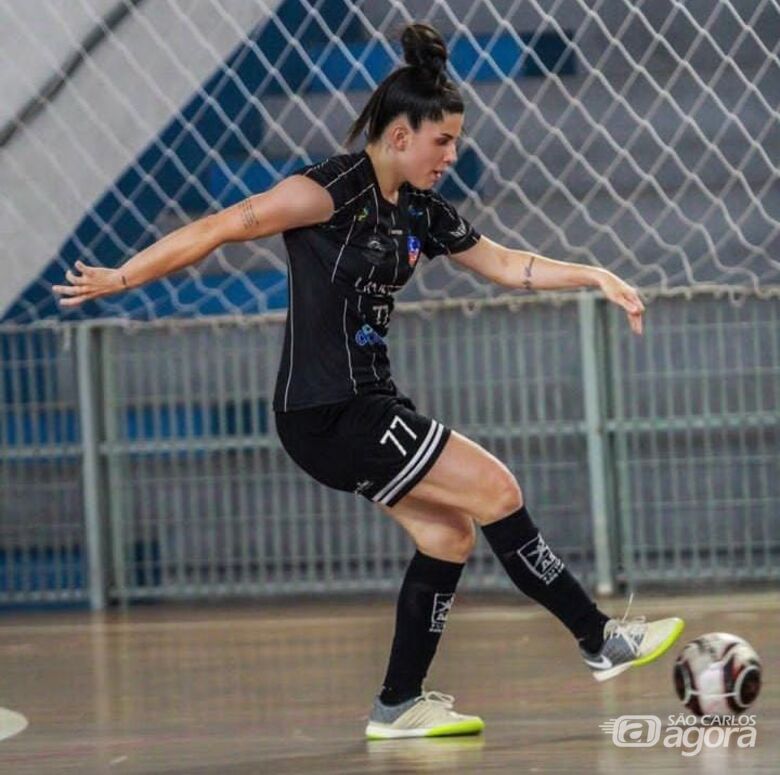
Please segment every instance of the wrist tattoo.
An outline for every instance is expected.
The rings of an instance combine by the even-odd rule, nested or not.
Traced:
[[[120,277],[124,288],[127,289],[129,287],[125,276],[124,273],[120,273]]]
[[[532,274],[532,268],[536,258],[536,255],[532,255],[529,263],[525,266],[524,271],[525,276],[523,282],[523,288],[527,290],[532,290],[532,284],[531,280]]]
[[[246,199],[239,206],[244,228],[249,229],[250,227],[258,225],[259,222],[250,199]]]

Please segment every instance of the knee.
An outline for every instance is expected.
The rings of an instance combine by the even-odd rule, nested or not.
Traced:
[[[433,527],[417,537],[416,543],[419,550],[427,555],[451,562],[466,563],[476,544],[476,530],[473,520],[469,518],[465,518],[455,524],[445,526],[439,525]]]
[[[484,479],[484,484],[481,490],[481,503],[478,512],[478,519],[483,525],[513,513],[521,508],[524,504],[523,493],[514,475],[504,465],[495,465]]]

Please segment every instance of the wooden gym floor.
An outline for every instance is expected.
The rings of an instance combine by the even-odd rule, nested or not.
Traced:
[[[542,609],[506,598],[485,598],[462,592],[457,599],[426,687],[457,695],[456,709],[484,716],[486,734],[472,738],[366,742],[362,734],[372,697],[382,679],[392,634],[394,601],[390,600],[139,606],[98,616],[82,612],[4,613],[0,637],[0,707],[23,715],[30,724],[23,731],[0,741],[0,773],[215,773],[221,774],[258,773],[519,773],[523,772],[632,773],[747,773],[780,771],[780,653],[780,594],[770,592],[684,597],[636,595],[632,614],[682,615],[688,624],[680,643],[708,631],[734,632],[748,638],[762,657],[765,683],[756,705],[757,747],[738,749],[732,736],[730,746],[685,756],[675,748],[618,748],[598,725],[623,714],[654,714],[668,725],[667,716],[682,711],[672,689],[671,668],[679,646],[655,664],[632,670],[605,684],[596,684],[580,661],[570,635]],[[624,602],[617,598],[601,604],[608,613],[621,616]],[[0,738],[9,717],[0,715]]]

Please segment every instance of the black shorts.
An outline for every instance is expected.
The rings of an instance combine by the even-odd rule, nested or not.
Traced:
[[[335,489],[357,493],[375,502],[392,506],[413,488],[427,473],[443,450],[451,431],[439,422],[418,414],[412,401],[392,386],[392,390],[356,396],[345,402],[275,413],[277,431],[283,446],[294,461],[317,481]]]

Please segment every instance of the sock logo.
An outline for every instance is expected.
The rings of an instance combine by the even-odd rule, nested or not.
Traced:
[[[448,614],[454,601],[455,593],[435,593],[431,617],[431,624],[429,632],[435,633],[439,633],[443,632],[446,622]]]
[[[548,586],[555,580],[564,568],[563,562],[550,549],[539,533],[535,538],[532,539],[517,550],[517,554],[524,562],[532,574]]]

